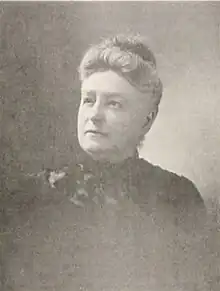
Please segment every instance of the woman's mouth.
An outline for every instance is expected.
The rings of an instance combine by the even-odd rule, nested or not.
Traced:
[[[97,130],[88,130],[84,133],[86,134],[96,136],[107,136],[107,134]]]

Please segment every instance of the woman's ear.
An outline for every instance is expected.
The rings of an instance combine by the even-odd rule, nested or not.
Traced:
[[[149,131],[154,121],[155,120],[158,113],[158,105],[155,109],[150,112],[146,118],[145,122],[143,126],[143,131],[144,129],[145,134]]]

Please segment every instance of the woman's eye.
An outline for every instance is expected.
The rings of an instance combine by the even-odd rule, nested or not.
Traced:
[[[122,106],[122,104],[120,102],[112,100],[113,101],[109,101],[108,105],[114,108],[121,108]]]
[[[94,100],[91,98],[87,97],[83,99],[83,104],[93,104]]]

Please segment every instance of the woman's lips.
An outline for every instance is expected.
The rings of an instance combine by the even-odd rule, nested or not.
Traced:
[[[107,134],[100,131],[94,130],[88,130],[84,133],[87,134],[96,135],[103,136],[107,136]]]

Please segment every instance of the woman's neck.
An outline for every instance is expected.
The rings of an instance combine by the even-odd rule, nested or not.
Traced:
[[[99,163],[100,164],[105,164],[118,165],[122,164],[127,160],[140,157],[138,152],[136,148],[134,151],[129,153],[113,154],[110,155],[102,153],[97,154],[95,153],[86,153],[87,157],[95,162]]]

